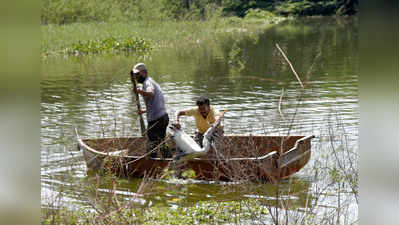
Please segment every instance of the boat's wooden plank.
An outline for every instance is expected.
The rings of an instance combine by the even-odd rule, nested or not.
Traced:
[[[204,157],[199,158],[195,158],[187,162],[187,166],[195,171],[198,179],[214,180],[221,179],[268,179],[273,180],[288,176],[296,172],[306,164],[310,157],[310,139],[314,136],[288,136],[290,137],[278,136],[246,135],[224,135],[225,146],[218,150],[218,154],[223,154],[223,157],[216,155],[216,152],[211,153]],[[78,141],[81,148],[84,152],[85,159],[88,167],[97,170],[102,169],[103,161],[105,157],[116,157],[117,161],[122,163],[114,170],[119,172],[120,176],[142,177],[146,174],[154,174],[159,173],[171,163],[172,159],[168,159],[141,157],[146,151],[141,137],[117,138],[89,139],[81,139],[79,136]],[[138,148],[137,156],[126,156],[127,151]],[[282,150],[283,154],[277,153]]]
[[[278,160],[278,164],[279,168],[283,168],[292,163],[304,157],[308,154],[310,154],[310,143],[306,141],[309,140],[315,136],[311,135],[297,140],[293,148],[281,155]]]

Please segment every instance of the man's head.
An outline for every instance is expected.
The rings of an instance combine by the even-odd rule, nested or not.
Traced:
[[[143,63],[137,63],[133,68],[131,73],[133,76],[133,73],[135,77],[139,83],[143,83],[145,79],[147,76],[147,72],[146,65]]]
[[[210,101],[207,97],[201,96],[200,96],[196,102],[196,103],[201,114],[205,119],[208,115],[210,110]]]

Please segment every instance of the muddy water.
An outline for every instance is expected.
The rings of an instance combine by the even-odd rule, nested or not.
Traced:
[[[357,166],[355,162],[347,160],[346,154],[355,154],[357,149],[359,117],[358,86],[358,27],[355,19],[314,18],[286,22],[270,29],[249,34],[243,32],[234,36],[222,36],[214,43],[200,42],[194,46],[156,51],[152,57],[142,60],[148,65],[149,73],[162,87],[166,100],[167,110],[173,122],[175,111],[193,107],[198,95],[207,95],[218,110],[227,110],[224,120],[225,132],[239,134],[245,133],[275,135],[305,135],[314,134],[312,158],[307,166],[293,177],[301,182],[297,189],[302,191],[294,198],[304,202],[304,192],[315,192],[315,187],[329,182],[328,178],[323,179],[315,175],[315,167],[334,166],[339,157],[346,167]],[[127,73],[133,63],[130,57],[95,58],[50,60],[42,66],[41,97],[41,171],[42,205],[66,205],[70,207],[87,207],[93,198],[93,192],[87,189],[92,184],[97,182],[95,176],[87,176],[85,164],[82,155],[76,148],[75,127],[83,137],[120,137],[140,134],[140,127],[131,90],[131,84]],[[249,189],[243,184],[233,184],[223,185],[198,181],[155,181],[156,190],[153,195],[137,196],[136,200],[143,205],[166,204],[173,206],[176,197],[189,203],[206,199],[253,198],[268,198],[271,184],[262,184],[258,187]],[[141,180],[121,180],[117,192],[123,199],[134,196]],[[276,47],[276,42],[284,50],[305,86],[304,90]],[[194,133],[195,126],[193,118],[184,118],[180,121],[186,133]],[[333,206],[336,202],[334,198],[326,197],[318,205]],[[343,183],[347,199],[354,201],[349,184]],[[109,187],[105,185],[97,190],[107,194]],[[334,193],[337,187],[333,186],[330,190]]]

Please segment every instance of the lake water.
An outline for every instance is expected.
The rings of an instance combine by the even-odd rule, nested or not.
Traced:
[[[158,50],[151,57],[140,60],[146,63],[151,77],[158,82],[163,90],[170,119],[174,121],[176,111],[194,107],[197,96],[204,95],[209,97],[213,106],[220,110],[227,110],[224,119],[225,133],[232,134],[246,133],[272,135],[316,135],[312,142],[312,156],[309,163],[293,177],[302,182],[302,190],[312,193],[321,185],[329,181],[314,178],[315,167],[336,166],[336,159],[330,154],[335,150],[337,158],[342,159],[343,167],[356,167],[357,163],[347,159],[346,154],[356,154],[358,147],[359,105],[358,98],[358,27],[357,18],[312,18],[285,22],[270,29],[251,32],[242,31],[233,35],[224,35],[211,42],[197,40],[196,45]],[[140,127],[128,72],[136,62],[132,57],[116,56],[78,59],[51,59],[43,63],[41,86],[41,189],[43,207],[63,205],[71,208],[88,207],[93,197],[87,192],[88,184],[96,183],[96,177],[86,175],[86,167],[82,154],[76,147],[75,127],[81,136],[90,138],[135,136],[140,134]],[[267,197],[270,184],[264,184],[250,191],[243,191],[246,184],[216,184],[197,181],[185,182],[155,181],[156,194],[136,197],[141,205],[163,204],[173,206],[175,197],[184,198],[187,203],[208,199],[226,199],[234,197],[247,198]],[[116,192],[123,198],[134,196],[140,180],[121,180]],[[276,47],[276,43],[284,50],[305,86],[303,93],[300,84]],[[342,188],[346,190],[346,199],[357,217],[357,205],[348,184],[343,183]],[[182,117],[181,123],[184,130],[191,135],[195,130],[194,118]],[[336,204],[334,195],[319,200],[316,204],[327,208]],[[105,185],[99,192],[106,193],[110,189]]]

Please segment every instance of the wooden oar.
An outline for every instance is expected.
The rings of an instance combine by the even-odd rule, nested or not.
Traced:
[[[136,97],[136,101],[137,107],[139,114],[140,123],[141,131],[142,136],[144,136],[146,130],[143,118],[141,112],[140,114],[141,110],[141,109],[139,97],[138,93],[135,93]],[[137,87],[135,77],[133,72],[131,71],[130,73],[131,77],[131,81],[135,90]]]

